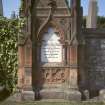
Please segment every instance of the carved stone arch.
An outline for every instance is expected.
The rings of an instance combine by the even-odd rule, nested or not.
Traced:
[[[49,21],[45,26],[44,26],[42,30],[40,30],[38,37],[38,41],[39,43],[43,41],[42,40],[44,33],[46,33],[50,27],[51,28],[53,29],[55,33],[58,33],[56,34],[60,37],[60,41],[63,45],[64,43],[64,41],[65,39],[63,30],[61,29],[59,24],[56,24],[58,23],[54,20]]]

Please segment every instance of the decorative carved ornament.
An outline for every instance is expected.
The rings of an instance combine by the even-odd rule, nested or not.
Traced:
[[[51,68],[53,69],[49,69],[45,70],[47,69],[42,69],[43,73],[43,79],[44,79],[46,83],[50,84],[54,84],[57,83],[55,84],[59,83],[57,84],[65,83],[65,82],[67,79],[67,74],[69,73],[65,72],[68,70],[64,70],[63,68],[63,70],[59,68],[54,68],[56,69]]]
[[[41,37],[42,39],[42,35],[45,31],[46,33],[46,29],[47,31],[48,27],[52,27],[54,29],[56,30],[54,31],[60,33],[57,35],[60,35],[62,42],[64,40],[63,35],[63,34],[62,30],[61,30],[56,22],[56,21],[53,20],[53,15],[57,7],[56,1],[54,0],[50,0],[48,4],[50,7],[49,15],[48,16],[44,23],[40,26],[38,31],[37,36],[38,41],[40,41]]]

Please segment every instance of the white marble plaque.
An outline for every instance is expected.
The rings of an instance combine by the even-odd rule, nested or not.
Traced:
[[[41,53],[42,57],[41,55],[41,61],[44,62],[50,62],[48,63],[53,62],[62,62],[62,46],[56,46],[52,45],[54,46],[50,45],[45,45],[47,46],[42,46],[41,50],[42,48]]]
[[[58,35],[56,34],[52,28],[49,28],[47,33],[44,35],[42,44],[41,49],[41,62],[50,63],[58,62],[62,62],[62,46],[59,40],[60,39]]]

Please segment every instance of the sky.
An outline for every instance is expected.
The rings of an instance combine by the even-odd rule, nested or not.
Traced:
[[[18,14],[20,5],[20,0],[2,0],[3,2],[3,8],[4,16],[6,17],[10,17],[12,12],[13,11],[17,12],[15,13]],[[97,0],[98,2],[98,15],[103,16],[105,16],[105,0]],[[83,8],[84,15],[87,15],[88,11],[88,1],[90,0],[81,0],[82,3],[80,4],[84,7]]]
[[[97,0],[98,4],[98,15],[101,16],[105,16],[105,0]],[[83,7],[84,16],[85,14],[86,16],[88,12],[88,8],[89,0],[81,0],[81,4]]]
[[[2,0],[3,4],[3,12],[5,17],[10,17],[12,12],[15,11],[17,15],[19,13],[20,1],[21,0]]]

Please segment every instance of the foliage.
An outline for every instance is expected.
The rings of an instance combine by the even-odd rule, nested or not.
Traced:
[[[0,18],[0,86],[4,86],[6,90],[10,91],[11,92],[15,89],[17,78],[17,74],[16,76],[17,72],[17,44],[18,36],[19,28],[18,19],[9,19],[1,17]]]
[[[97,28],[105,28],[105,17],[99,16],[97,18]],[[84,17],[83,20],[83,27],[86,28],[86,17]]]
[[[98,22],[97,23],[99,28],[105,28],[105,17],[101,16],[102,17],[98,16],[97,18]]]

